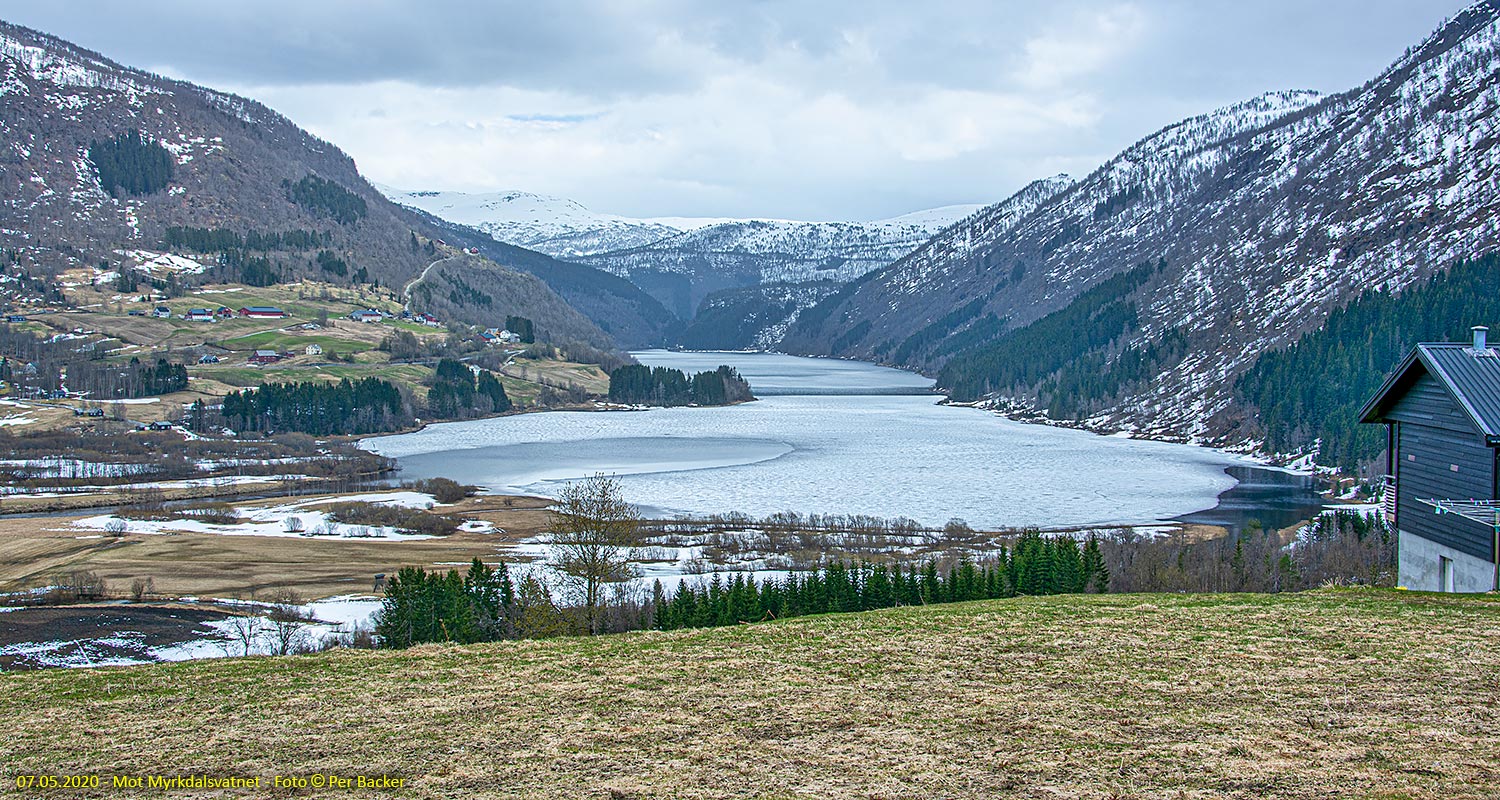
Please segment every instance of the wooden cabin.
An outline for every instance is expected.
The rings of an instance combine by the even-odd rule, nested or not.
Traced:
[[[1361,410],[1360,421],[1387,425],[1386,517],[1398,536],[1398,584],[1410,590],[1480,592],[1500,589],[1500,485],[1500,352],[1486,344],[1487,328],[1474,327],[1472,343],[1419,343]]]

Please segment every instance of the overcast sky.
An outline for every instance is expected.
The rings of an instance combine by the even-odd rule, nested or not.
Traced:
[[[1465,0],[1006,0],[692,2],[685,0],[538,2],[351,0],[130,0],[0,0],[0,18],[60,36],[126,64],[253,97],[350,153],[371,180],[406,188],[475,191],[518,189],[575,198],[596,211],[633,215],[754,216],[811,219],[871,219],[939,205],[995,202],[1034,179],[1065,171],[1081,177],[1133,141],[1177,120],[1274,89],[1303,88],[1334,92],[1358,86],[1469,3]]]

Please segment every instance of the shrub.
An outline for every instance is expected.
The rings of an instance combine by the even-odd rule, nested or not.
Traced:
[[[416,481],[409,484],[410,488],[415,491],[432,495],[437,502],[443,504],[453,503],[478,493],[478,487],[473,485],[466,485],[445,477],[436,477]]]
[[[361,502],[337,503],[329,507],[329,517],[338,523],[355,526],[388,527],[413,533],[438,536],[447,536],[457,531],[458,523],[451,518],[423,510]]]

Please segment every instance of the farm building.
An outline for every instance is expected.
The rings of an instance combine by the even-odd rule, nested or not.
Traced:
[[[520,335],[507,329],[493,328],[488,328],[484,333],[485,340],[490,343],[504,343],[511,344],[518,343],[522,340]]]
[[[250,318],[284,318],[290,315],[281,308],[265,306],[252,306],[240,308],[237,314],[241,317]]]
[[[184,318],[190,321],[206,321],[211,322],[215,321],[215,315],[208,309],[196,308],[188,311]]]
[[[373,310],[359,310],[349,314],[349,319],[356,322],[369,323],[380,323],[384,317],[379,311]]]
[[[264,364],[275,363],[282,359],[282,355],[278,351],[272,350],[256,350],[248,359],[249,363],[258,364]]]
[[[310,355],[318,355],[322,354],[323,350],[320,344],[316,343],[311,343],[306,346],[304,350],[305,354]]]
[[[1360,421],[1387,425],[1386,517],[1398,534],[1398,585],[1419,591],[1482,592],[1500,588],[1500,353],[1487,345],[1487,327],[1474,327],[1472,343],[1418,343],[1361,411]]]

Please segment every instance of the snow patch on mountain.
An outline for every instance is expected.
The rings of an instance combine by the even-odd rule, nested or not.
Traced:
[[[594,212],[574,200],[520,191],[472,193],[444,191],[406,190],[380,184],[373,185],[393,202],[421,210],[448,221],[482,230],[497,240],[563,258],[639,246],[687,231],[730,220],[719,218],[670,217],[664,218],[632,218]]]
[[[1124,387],[1112,404],[1088,416],[1098,427],[1128,429],[1154,436],[1212,441],[1245,433],[1234,407],[1234,381],[1264,353],[1321,326],[1330,312],[1371,289],[1398,290],[1500,243],[1500,4],[1486,0],[1463,11],[1366,85],[1327,98],[1308,91],[1274,92],[1169,126],[1138,143],[1009,224],[985,231],[985,213],[954,227],[927,246],[794,324],[782,345],[791,352],[872,358],[895,333],[982,301],[972,316],[1019,328],[1063,307],[1086,288],[1145,261],[1166,265],[1127,299],[1139,306],[1139,320],[1112,349],[1151,345],[1169,333],[1186,338],[1189,353],[1160,365],[1150,380]],[[953,354],[937,341],[909,358],[930,367]],[[1027,401],[1027,387],[1014,387],[1019,394],[1002,400]]]

